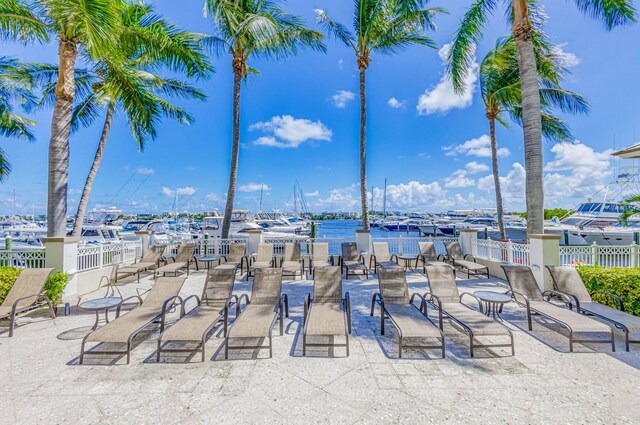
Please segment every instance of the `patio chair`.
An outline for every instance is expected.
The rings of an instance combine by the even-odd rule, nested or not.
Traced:
[[[423,265],[423,272],[426,273],[425,267],[428,265],[437,266],[445,265],[451,268],[451,265],[445,261],[446,256],[437,254],[435,248],[434,242],[418,242],[419,249],[420,253],[418,256],[419,261],[421,261]]]
[[[159,363],[161,353],[174,352],[201,352],[201,360],[205,361],[205,344],[209,335],[216,325],[222,322],[224,329],[224,335],[226,337],[229,309],[235,305],[235,314],[237,318],[240,314],[237,296],[232,295],[236,272],[234,268],[208,270],[206,281],[200,298],[194,294],[184,299],[183,304],[186,309],[187,302],[191,299],[195,299],[197,306],[188,313],[182,316],[176,323],[161,334],[158,339],[157,359]],[[173,343],[197,343],[196,348],[164,348]]]
[[[476,259],[470,254],[463,255],[459,242],[453,242],[445,245],[447,253],[446,260],[455,268],[459,267],[467,271],[467,279],[469,279],[472,274],[476,276],[484,275],[488,278],[490,278],[488,266],[477,263]],[[470,257],[471,261],[468,260]]]
[[[569,295],[572,299],[577,312],[584,314],[591,315],[614,324],[616,328],[621,329],[625,334],[625,345],[626,351],[629,351],[630,343],[640,343],[640,339],[630,340],[630,334],[640,335],[640,318],[624,312],[624,301],[618,296],[608,292],[600,291],[588,292],[584,283],[577,270],[571,266],[547,266],[558,291]],[[617,303],[618,309],[593,301],[592,295],[599,294],[612,298]]]
[[[128,266],[118,268],[116,271],[115,282],[117,282],[120,275],[124,274],[128,275],[137,274],[137,282],[139,282],[141,272],[146,271],[154,267],[158,267],[160,259],[165,249],[164,244],[159,246],[154,246],[149,248],[140,261]]]
[[[224,261],[217,267],[225,269],[228,268],[236,270],[239,268],[242,275],[246,267],[247,271],[249,267],[249,259],[246,255],[246,243],[233,243],[229,245],[228,254],[222,257]]]
[[[373,268],[376,274],[379,268],[399,268],[398,260],[398,256],[395,254],[390,254],[388,242],[373,242],[373,249],[374,253],[370,258],[369,265],[369,269]]]
[[[513,334],[507,327],[484,314],[481,301],[472,294],[459,291],[456,283],[455,272],[451,267],[445,264],[436,266],[430,265],[425,266],[425,270],[429,283],[430,290],[423,296],[438,308],[439,320],[442,331],[443,317],[447,317],[459,326],[453,326],[465,332],[469,338],[470,350],[470,357],[474,357],[474,348],[510,347],[513,356],[515,354]],[[511,340],[509,344],[502,343],[498,344],[481,344],[474,342],[479,337],[507,337]],[[474,298],[478,304],[479,311],[474,310],[461,301],[465,295]]]
[[[263,268],[269,268],[273,267],[274,263],[274,245],[270,243],[259,243],[258,246],[258,250],[256,255],[251,257],[249,266],[248,271],[246,275],[246,280],[255,275],[256,270]]]
[[[185,243],[180,246],[177,254],[174,261],[165,265],[154,270],[154,279],[157,274],[162,273],[163,277],[167,273],[173,273],[174,276],[177,276],[179,270],[186,267],[186,273],[189,277],[189,268],[193,260],[195,249],[195,244],[191,243]]]
[[[349,292],[342,297],[342,277],[339,267],[326,266],[315,269],[314,281],[313,298],[308,293],[305,298],[304,309],[303,347],[303,356],[306,356],[306,347],[346,347],[346,356],[349,356],[349,335],[351,331],[351,313]],[[327,343],[307,343],[307,337],[328,337],[332,339]],[[332,341],[333,336],[345,336],[345,344],[337,344]]]
[[[301,248],[300,243],[285,243],[285,250],[283,260],[281,266],[283,275],[292,275],[294,280],[297,274],[299,273],[302,279],[304,272],[304,265],[302,261]]]
[[[46,296],[46,292],[44,288],[49,276],[54,269],[52,268],[34,268],[32,269],[25,269],[21,271],[13,285],[0,305],[0,319],[9,318],[10,322],[9,331],[9,337],[13,337],[15,327],[18,314],[44,305],[48,305],[49,313],[53,320],[56,316],[51,302]]]
[[[550,296],[559,296],[569,303],[573,300],[563,293],[556,291],[541,291],[529,266],[511,265],[501,265],[504,271],[511,290],[512,297],[521,307],[525,307],[527,312],[528,329],[532,331],[532,313],[540,315],[556,323],[569,330],[569,348],[572,353],[574,343],[610,343],[613,351],[615,351],[615,343],[613,331],[609,326],[566,308],[561,307],[548,301]],[[609,340],[586,338],[593,334],[605,334],[609,336]],[[582,335],[581,339],[576,339],[574,334]]]
[[[141,297],[137,295],[124,299],[116,311],[116,319],[86,335],[82,342],[79,363],[83,364],[85,355],[92,354],[126,355],[128,365],[129,364],[133,338],[144,329],[160,317],[160,333],[164,332],[166,315],[174,306],[178,302],[181,306],[181,316],[184,315],[184,305],[179,293],[186,279],[186,275],[174,277],[159,277],[143,301]],[[126,344],[126,350],[97,350],[101,343],[116,344]],[[123,303],[136,299],[139,305],[120,317],[120,310]],[[90,349],[85,349],[86,343],[97,343]]]
[[[401,359],[403,348],[416,349],[439,349],[443,359],[445,355],[445,340],[441,329],[433,323],[426,313],[427,301],[419,294],[415,293],[410,296],[404,270],[395,268],[387,269],[382,268],[378,275],[379,286],[380,292],[374,294],[372,298],[370,316],[374,315],[376,302],[380,307],[380,329],[381,335],[385,335],[385,319],[389,319],[399,334],[398,349],[398,354]],[[440,345],[408,345],[403,342],[407,339],[440,339]],[[415,296],[421,299],[420,309],[414,303]]]
[[[310,261],[310,270],[314,276],[315,274],[315,269],[318,268],[332,266],[333,262],[331,257],[329,254],[329,243],[312,243],[312,253]]]
[[[368,270],[365,264],[364,256],[358,253],[356,242],[350,242],[348,243],[342,243],[341,247],[342,249],[342,255],[340,260],[341,268],[341,272],[345,274],[346,279],[348,280],[350,274],[355,275],[357,271],[362,271],[362,273],[368,280]]]
[[[286,294],[281,294],[282,278],[282,269],[278,268],[256,268],[251,295],[243,312],[236,319],[228,331],[225,340],[225,359],[228,359],[228,353],[230,349],[246,350],[244,349],[257,350],[269,348],[269,357],[272,358],[272,329],[276,320],[280,320],[280,333],[282,337],[284,330],[284,316],[288,317],[288,299]],[[267,348],[262,344],[253,346],[245,345],[231,346],[230,339],[257,339],[261,340],[268,339],[269,343]]]

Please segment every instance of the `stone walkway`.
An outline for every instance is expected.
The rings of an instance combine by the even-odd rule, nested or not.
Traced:
[[[217,353],[222,341],[219,331],[207,342],[207,361],[201,364],[199,356],[173,355],[160,364],[154,362],[158,328],[153,326],[137,338],[130,366],[121,358],[87,356],[86,365],[77,365],[81,339],[93,323],[95,316],[77,311],[52,321],[39,311],[21,318],[14,338],[8,338],[6,320],[0,324],[0,424],[114,423],[274,423],[278,424],[339,423],[398,423],[405,422],[446,424],[475,423],[598,423],[607,424],[640,423],[640,411],[635,403],[640,402],[640,347],[634,346],[629,354],[623,351],[621,334],[617,332],[619,353],[609,353],[607,345],[589,346],[577,344],[575,353],[568,353],[568,340],[556,327],[536,317],[532,333],[527,330],[524,312],[513,303],[505,307],[506,324],[514,331],[516,355],[510,357],[508,349],[478,350],[476,358],[470,360],[466,337],[449,324],[445,324],[447,350],[445,359],[440,359],[438,351],[406,351],[404,359],[397,359],[396,335],[391,325],[385,337],[379,336],[379,316],[370,317],[368,312],[371,295],[377,290],[377,280],[353,279],[345,281],[344,287],[352,296],[353,329],[350,358],[339,347],[333,353],[314,347],[310,357],[302,358],[301,334],[303,296],[312,289],[310,281],[284,282],[283,289],[290,298],[290,315],[282,338],[275,329],[273,359],[268,359],[268,352],[231,352],[233,359],[226,361]],[[182,296],[201,292],[205,274],[194,271],[183,288]],[[501,281],[460,280],[465,290],[500,289]],[[425,277],[417,273],[409,273],[412,290],[422,293],[428,288]],[[124,296],[134,294],[136,288],[149,288],[153,281],[146,277],[141,283],[123,285]],[[250,283],[243,281],[236,285],[237,293],[250,292]]]

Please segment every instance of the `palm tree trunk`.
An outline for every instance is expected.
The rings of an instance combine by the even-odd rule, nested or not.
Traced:
[[[231,159],[229,181],[227,193],[227,198],[224,213],[222,232],[222,238],[228,238],[230,229],[232,210],[233,212],[238,166],[239,149],[240,109],[240,96],[242,75],[242,71],[234,66],[234,81],[233,104],[233,137]]]
[[[72,234],[74,236],[81,236],[82,225],[84,220],[89,199],[93,184],[102,161],[108,137],[110,132],[115,106],[114,102],[110,102],[108,107],[104,124],[97,150],[89,173],[85,183],[78,207]]]
[[[526,0],[512,0],[513,16],[513,33],[516,43],[521,84],[525,156],[526,184],[527,228],[528,235],[544,233],[544,214],[543,160],[542,149],[542,134],[541,111],[538,76],[535,55],[531,35],[531,24],[528,14]]]
[[[497,145],[495,129],[495,117],[489,117],[490,134],[491,144],[492,161],[493,175],[495,186],[496,205],[498,225],[501,240],[506,240],[506,234],[504,222],[503,199],[502,201],[501,185],[499,171],[497,151]]]
[[[360,124],[360,188],[362,215],[362,226],[365,231],[370,229],[369,221],[368,203],[367,194],[366,165],[366,105],[365,78],[366,68],[361,66],[360,67],[360,111],[361,115]]]
[[[69,140],[73,102],[75,95],[75,81],[74,77],[75,63],[77,56],[77,45],[71,41],[59,39],[59,64],[58,77],[55,90],[56,97],[51,126],[51,136],[49,145],[48,174],[47,236],[52,237],[66,237],[67,194],[69,161]]]

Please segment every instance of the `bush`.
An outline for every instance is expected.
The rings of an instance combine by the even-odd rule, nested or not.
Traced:
[[[625,311],[640,317],[640,268],[610,268],[595,266],[579,266],[577,269],[585,284],[589,292],[596,291],[603,291],[612,293],[622,298],[624,302]],[[601,295],[594,295],[594,300],[613,307],[617,307],[617,303],[610,297]]]
[[[68,281],[68,276],[61,271],[52,273],[49,277],[45,287],[47,297],[55,304],[59,301]],[[0,267],[0,303],[3,302],[6,296],[18,277],[22,269],[11,267]]]

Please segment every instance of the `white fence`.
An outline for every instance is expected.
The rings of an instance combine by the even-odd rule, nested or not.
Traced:
[[[45,268],[45,250],[29,250],[27,251],[0,251],[0,266],[5,266],[23,268]]]
[[[510,241],[506,242],[495,241],[488,239],[476,239],[477,255],[479,258],[483,258],[499,262],[505,262],[524,265],[530,265],[530,248],[528,244],[515,243]]]
[[[565,265],[597,265],[607,267],[637,267],[640,263],[639,259],[638,246],[634,244],[627,246],[599,246],[595,245],[589,246],[560,246],[560,264]]]
[[[142,241],[126,241],[105,245],[87,245],[78,247],[77,268],[78,272],[87,270],[96,269],[117,264],[121,264],[133,261],[142,254]]]
[[[440,255],[446,255],[445,243],[458,242],[458,238],[437,238],[439,237],[429,238],[399,237],[397,238],[373,238],[373,242],[388,242],[390,254],[395,254],[399,255],[406,254],[419,254],[420,252],[418,242],[433,242],[435,247],[436,253]]]

